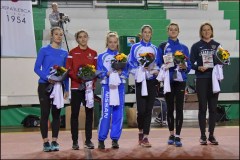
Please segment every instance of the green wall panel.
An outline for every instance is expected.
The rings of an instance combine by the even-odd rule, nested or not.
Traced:
[[[12,106],[10,107],[1,107],[1,126],[19,126],[23,125],[21,123],[24,118],[28,115],[32,115],[30,114],[36,115],[40,117],[40,107],[26,107],[16,106]],[[65,113],[65,109],[64,107],[61,111],[61,115],[64,115]],[[50,120],[52,120],[52,117],[50,113]]]
[[[239,40],[239,2],[219,2],[219,10],[223,10],[224,12],[224,17],[225,19],[229,19],[230,21],[230,29],[235,29],[236,31],[236,39]]]
[[[224,18],[227,19],[239,19],[239,10],[225,10],[224,13]]]
[[[42,47],[42,43],[41,43],[38,41],[42,41],[43,37],[43,31],[45,28],[46,9],[45,7],[47,3],[48,2],[42,2],[42,7],[37,6],[33,7],[33,19],[34,25],[35,37],[37,53],[38,53],[39,49]]]
[[[239,2],[219,2],[219,9],[222,10],[239,10]]]

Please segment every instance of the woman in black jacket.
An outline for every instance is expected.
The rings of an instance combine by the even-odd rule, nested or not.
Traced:
[[[209,135],[208,139],[211,144],[218,145],[218,143],[214,136],[214,131],[216,119],[216,110],[218,99],[219,93],[213,93],[212,74],[213,68],[215,64],[213,58],[215,53],[220,45],[219,43],[213,40],[213,26],[209,23],[205,23],[200,26],[199,32],[201,40],[197,42],[191,47],[191,51],[190,58],[192,65],[192,69],[196,70],[195,71],[196,79],[196,90],[198,98],[199,104],[199,110],[198,117],[201,134],[200,141],[200,145],[207,145],[207,138],[205,134],[206,130],[206,117],[207,105],[209,110]]]

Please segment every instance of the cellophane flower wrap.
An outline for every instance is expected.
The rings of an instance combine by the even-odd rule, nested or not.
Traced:
[[[54,65],[54,66],[50,68],[50,74],[48,78],[52,80],[57,82],[61,82],[65,80],[67,77],[69,70],[62,66]],[[53,84],[49,84],[49,85],[46,89],[47,92],[51,92],[52,88],[53,88]]]
[[[115,70],[117,70],[125,68],[127,64],[127,55],[126,55],[123,53],[117,53],[119,54],[115,55],[113,60],[112,61],[112,68]]]
[[[217,51],[215,57],[214,55],[215,59],[215,63],[223,65],[229,65],[230,63],[230,53],[226,50],[220,47],[219,47]]]
[[[139,57],[139,61],[141,65],[141,66],[148,67],[155,59],[155,55],[152,53],[150,53],[146,52],[148,53],[143,53],[139,54],[140,58]]]
[[[56,81],[61,82],[67,77],[68,71],[65,67],[61,66],[55,65],[54,66],[50,68],[50,74],[49,79]]]

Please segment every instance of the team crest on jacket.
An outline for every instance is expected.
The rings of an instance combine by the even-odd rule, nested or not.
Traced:
[[[212,49],[216,49],[216,45],[211,45]]]
[[[90,52],[87,57],[89,59],[93,59],[94,58]]]

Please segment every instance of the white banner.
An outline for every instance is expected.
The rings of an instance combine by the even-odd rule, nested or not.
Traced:
[[[36,46],[35,39],[33,22],[32,3],[31,1],[10,0],[8,1],[1,1],[1,57],[36,57],[37,53],[36,52]]]

